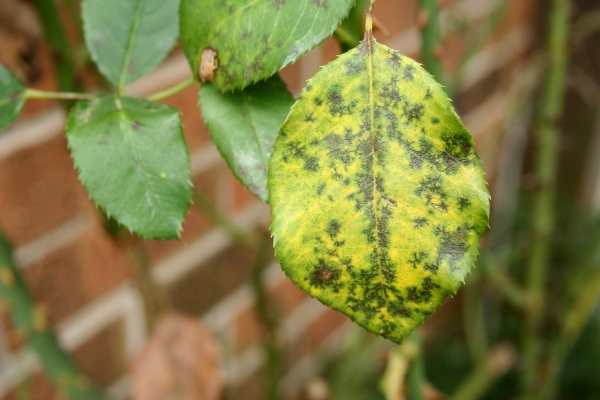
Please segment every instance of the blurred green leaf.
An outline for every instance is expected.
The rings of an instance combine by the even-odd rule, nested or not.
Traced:
[[[365,19],[365,14],[369,6],[370,0],[356,0],[354,5],[349,14],[338,27],[335,33],[338,40],[345,51],[357,46],[364,37]]]
[[[89,102],[79,102],[69,115],[67,126],[68,144],[81,180],[91,197],[107,214],[132,231],[145,238],[154,239],[167,239],[179,236],[183,220],[190,206],[192,193],[190,163],[182,131],[179,113],[175,108],[139,99],[125,98],[119,99],[108,95]]]
[[[137,79],[157,66],[166,56],[172,48],[178,35],[178,27],[179,21],[178,14],[179,0],[84,0],[82,4],[83,20],[86,44],[93,58],[103,75],[114,84],[122,86]]]
[[[194,73],[198,73],[203,51],[208,48],[216,50],[218,58],[218,68],[213,82],[222,92],[243,88],[255,82],[268,78],[331,35],[340,22],[348,14],[353,0],[330,0],[326,1],[304,0],[183,0],[181,7],[181,34],[183,47]]]
[[[199,103],[203,117],[209,129],[214,142],[231,169],[239,180],[262,200],[268,202],[267,179],[267,169],[274,142],[285,119],[293,103],[293,98],[279,77],[275,77],[267,81],[248,88],[240,92],[223,94],[213,85],[202,85],[199,96]]]
[[[25,102],[25,88],[7,69],[0,65],[0,130],[1,130],[7,127],[16,119],[22,108]]]

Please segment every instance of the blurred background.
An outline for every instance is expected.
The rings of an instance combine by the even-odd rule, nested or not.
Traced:
[[[14,245],[16,261],[36,303],[40,326],[53,328],[81,372],[115,399],[296,399],[300,400],[443,399],[516,399],[529,364],[522,354],[529,315],[540,315],[535,338],[541,358],[531,382],[554,386],[548,399],[600,399],[600,220],[597,216],[600,198],[600,1],[572,0],[567,48],[560,57],[568,65],[563,106],[556,115],[544,113],[553,61],[548,55],[553,0],[441,0],[440,38],[434,54],[441,62],[458,111],[475,138],[493,192],[491,229],[484,240],[480,265],[463,290],[443,306],[416,334],[399,346],[363,332],[342,315],[307,297],[284,277],[272,255],[268,232],[269,210],[237,182],[211,142],[196,105],[196,89],[192,88],[166,101],[182,110],[197,192],[180,241],[142,241],[121,232],[98,212],[80,185],[67,150],[64,127],[67,104],[45,101],[29,102],[17,123],[0,135],[0,228]],[[78,0],[0,0],[0,62],[30,87],[47,90],[100,90],[107,85],[93,67],[83,44]],[[0,399],[57,399],[65,397],[42,369],[24,334],[12,325],[10,305],[0,299]],[[377,39],[419,60],[422,30],[428,22],[417,0],[378,0],[375,9]],[[539,176],[540,133],[549,126],[558,127],[558,154],[553,205],[555,229],[541,236],[536,228],[536,197],[546,189]],[[291,91],[297,95],[307,80],[342,50],[334,37],[281,72]],[[177,49],[160,68],[128,87],[128,93],[142,95],[165,88],[188,77],[190,67]],[[526,287],[532,252],[541,242],[547,249],[543,298],[530,298]]]

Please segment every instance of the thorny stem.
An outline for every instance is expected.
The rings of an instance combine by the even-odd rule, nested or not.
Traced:
[[[13,256],[11,247],[0,233],[0,298],[9,306],[13,322],[18,331],[26,340],[29,346],[37,356],[48,376],[61,394],[72,400],[84,399],[97,400],[106,398],[99,390],[92,386],[90,382],[77,368],[70,355],[63,350],[54,332],[49,328],[46,314],[41,307],[35,304],[20,273]]]
[[[523,347],[522,391],[524,400],[537,398],[541,347],[540,330],[543,319],[546,278],[550,256],[550,239],[554,229],[555,222],[554,203],[555,199],[559,133],[556,124],[562,112],[563,107],[567,61],[568,26],[569,22],[569,0],[553,0],[550,13],[547,53],[549,63],[536,133],[538,150],[535,169],[539,184],[539,190],[534,199],[532,223],[533,242],[526,281],[527,289],[536,306],[528,309]]]

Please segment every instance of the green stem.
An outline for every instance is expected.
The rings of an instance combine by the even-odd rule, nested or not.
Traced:
[[[0,296],[9,306],[16,329],[26,338],[28,344],[38,357],[45,371],[59,391],[70,399],[76,400],[83,399],[105,399],[104,395],[90,383],[90,382],[77,368],[71,357],[61,348],[56,336],[48,327],[48,323],[42,308],[36,306],[20,274],[13,257],[11,247],[0,233]]]
[[[258,252],[254,266],[251,283],[255,299],[255,309],[265,335],[262,345],[266,361],[266,377],[267,399],[276,400],[280,398],[280,385],[282,378],[282,364],[283,354],[277,341],[278,324],[274,309],[270,306],[267,289],[264,280],[264,272],[271,259],[271,242],[268,238],[258,241],[254,235],[243,230],[234,222],[229,219],[222,211],[218,209],[208,197],[201,192],[194,191],[194,202],[203,213],[213,222],[221,227],[236,242],[248,247],[258,246]]]
[[[578,296],[574,302],[563,315],[567,316],[561,325],[562,329],[557,340],[553,344],[551,348],[548,362],[547,375],[544,380],[547,383],[541,387],[539,398],[541,400],[549,400],[555,398],[556,392],[558,388],[559,374],[564,361],[570,351],[586,326],[589,320],[593,315],[600,300],[600,271],[590,277],[586,277],[585,281],[577,290]]]
[[[506,300],[514,306],[520,309],[526,309],[530,307],[532,302],[529,297],[527,292],[516,284],[505,272],[503,268],[499,265],[489,265],[485,262],[482,262],[482,270],[494,288],[498,290],[505,300]]]
[[[555,201],[559,133],[557,127],[557,121],[561,114],[563,107],[567,61],[568,28],[569,20],[569,0],[552,0],[547,47],[549,67],[547,72],[536,135],[538,149],[535,170],[539,184],[539,189],[534,199],[532,214],[532,226],[533,242],[529,263],[526,287],[533,301],[534,307],[530,307],[527,314],[523,347],[523,364],[522,383],[523,397],[527,399],[536,398],[536,393],[539,392],[538,377],[541,349],[540,330],[543,319],[546,278],[550,256],[550,240],[555,227],[554,205]]]
[[[425,373],[425,365],[422,350],[422,339],[417,331],[409,340],[413,341],[416,351],[408,368],[406,380],[407,390],[407,400],[423,400],[423,390],[426,378]]]
[[[441,84],[445,83],[443,66],[437,54],[441,45],[442,37],[439,21],[439,5],[438,0],[420,0],[421,9],[426,17],[426,21],[421,32],[421,55],[424,66]]]
[[[449,398],[452,400],[476,400],[482,398],[488,389],[496,382],[498,378],[504,374],[513,366],[515,359],[514,349],[505,345],[499,345],[486,356],[476,367],[473,372],[459,388],[454,395]]]
[[[255,238],[250,234],[241,228],[214,205],[212,201],[203,193],[196,190],[193,195],[194,199],[194,203],[202,213],[203,213],[214,223],[218,225],[236,242],[248,245],[252,245],[256,243]]]
[[[157,101],[162,100],[166,98],[171,97],[177,94],[191,86],[197,82],[193,77],[192,77],[178,83],[173,86],[158,92],[147,97],[147,99],[153,101]]]
[[[136,268],[135,280],[137,288],[141,295],[144,306],[144,311],[147,330],[152,333],[161,315],[169,306],[168,298],[165,292],[155,281],[152,275],[151,263],[142,241],[136,240],[131,250]]]
[[[53,50],[57,73],[59,88],[65,91],[71,91],[77,88],[76,81],[76,74],[74,58],[71,49],[71,45],[68,40],[64,29],[64,25],[56,8],[54,0],[34,0],[33,3],[44,29],[45,36]]]
[[[82,93],[64,92],[46,91],[29,88],[25,92],[26,99],[63,100],[91,100],[97,97],[97,94]],[[153,101],[159,101],[177,94],[194,84],[195,80],[193,78],[189,78],[170,87],[155,93],[148,96],[147,99]]]
[[[28,88],[25,92],[25,98],[29,100],[30,99],[58,100],[90,100],[96,97],[96,95],[92,94],[81,93],[61,92],[45,91]]]
[[[466,339],[473,361],[477,363],[483,360],[488,351],[488,347],[484,315],[482,296],[482,288],[480,274],[476,271],[471,276],[471,281],[465,286],[463,294],[463,314],[465,329],[464,327]]]
[[[265,284],[264,273],[268,265],[271,258],[270,248],[271,246],[270,239],[266,238],[261,241],[252,276],[252,284],[255,300],[255,309],[259,320],[264,330],[263,350],[266,357],[266,399],[271,400],[278,400],[280,397],[280,384],[283,376],[282,363],[282,352],[277,340],[278,324],[278,319],[269,303],[268,291]]]

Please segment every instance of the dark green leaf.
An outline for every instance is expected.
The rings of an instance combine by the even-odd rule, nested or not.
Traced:
[[[25,89],[21,83],[6,69],[2,66],[0,66],[0,130],[1,130],[9,126],[16,118],[20,112],[25,102]]]
[[[179,113],[172,107],[138,99],[126,98],[102,97],[90,102],[79,102],[68,116],[67,135],[69,147],[81,180],[93,200],[112,217],[129,229],[145,238],[160,239],[173,238],[179,235],[182,223],[191,203],[191,180],[190,163],[182,131]]]
[[[216,50],[219,64],[214,80],[215,85],[222,91],[240,89],[260,80],[268,78],[331,35],[339,23],[348,13],[354,1],[346,0],[183,0],[181,7],[181,34],[183,46],[193,71],[197,75],[203,51],[208,48]]]
[[[365,25],[365,14],[371,0],[356,0],[354,7],[351,10],[349,14],[338,27],[336,31],[336,36],[342,47],[346,51],[358,45],[363,38]]]
[[[213,140],[230,167],[239,180],[264,201],[268,199],[267,184],[267,169],[274,142],[293,102],[293,98],[282,81],[277,77],[270,80],[248,88],[243,91],[226,94],[222,94],[212,85],[203,85],[200,91],[199,101],[203,117],[209,128]]]
[[[86,43],[92,57],[105,77],[109,79],[113,84],[122,86],[140,77],[154,68],[164,59],[175,43],[178,33],[178,14],[179,0],[84,0],[82,5],[83,19]]]
[[[480,237],[488,225],[489,198],[483,170],[471,137],[455,112],[444,90],[418,63],[373,40],[367,40],[323,68],[311,79],[286,120],[274,148],[269,168],[269,198],[272,208],[272,233],[277,257],[287,275],[304,290],[326,304],[348,315],[359,324],[370,331],[399,342],[441,304],[447,296],[456,292],[477,260]]]

